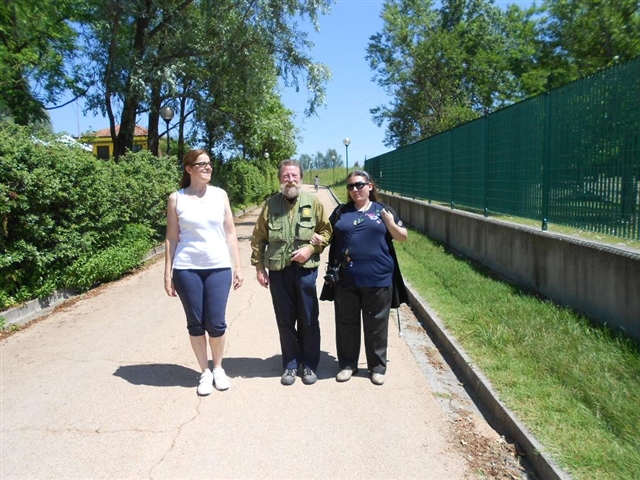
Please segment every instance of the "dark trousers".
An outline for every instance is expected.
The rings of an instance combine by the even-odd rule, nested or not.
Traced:
[[[187,319],[187,328],[190,336],[202,336],[206,332],[212,337],[218,337],[223,335],[228,327],[225,320],[226,310],[232,279],[232,271],[229,267],[221,269],[192,269],[184,270],[174,269],[173,278],[176,291],[182,303]]]
[[[354,370],[357,368],[361,341],[361,320],[364,333],[365,351],[368,369],[372,373],[385,373],[387,361],[388,327],[390,308],[392,297],[392,287],[351,287],[338,284],[335,287],[335,296],[334,303],[336,322],[336,342],[339,367],[343,369],[348,367]]]
[[[283,369],[297,369],[301,363],[315,371],[318,367],[320,352],[319,306],[316,288],[317,268],[302,268],[296,262],[280,271],[269,271],[270,289],[279,333],[282,355]]]

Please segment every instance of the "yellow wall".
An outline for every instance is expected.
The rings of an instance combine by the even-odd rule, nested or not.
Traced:
[[[93,154],[98,158],[98,147],[108,147],[108,158],[111,158],[113,155],[113,143],[110,137],[81,137],[80,141],[83,143],[91,144],[93,148]],[[146,150],[148,143],[148,136],[134,136],[134,152],[138,150],[135,147],[139,147],[138,151],[139,150]]]

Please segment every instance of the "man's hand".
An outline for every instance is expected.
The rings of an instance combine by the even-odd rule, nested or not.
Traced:
[[[257,279],[260,285],[264,287],[264,288],[268,288],[269,286],[269,278],[267,273],[265,269],[258,269],[257,272]]]
[[[309,246],[304,246],[294,251],[292,254],[291,260],[297,262],[301,264],[305,263],[311,257],[313,253],[313,247]]]

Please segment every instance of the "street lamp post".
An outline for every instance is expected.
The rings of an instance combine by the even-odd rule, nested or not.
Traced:
[[[166,123],[167,150],[167,155],[170,155],[169,127],[170,122],[174,116],[174,110],[170,106],[166,105],[160,109],[159,113],[161,117]]]
[[[333,154],[331,158],[332,162],[332,166],[333,180],[334,185],[335,183],[335,164],[336,156],[334,155]]]
[[[343,141],[344,146],[345,144],[346,152],[346,174],[347,178],[349,174],[349,167],[348,152],[348,148],[350,144],[350,140],[347,136]]]

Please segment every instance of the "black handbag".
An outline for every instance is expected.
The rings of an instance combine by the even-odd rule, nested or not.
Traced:
[[[334,291],[334,285],[330,285],[324,282],[319,299],[322,301],[334,301],[335,294]]]

